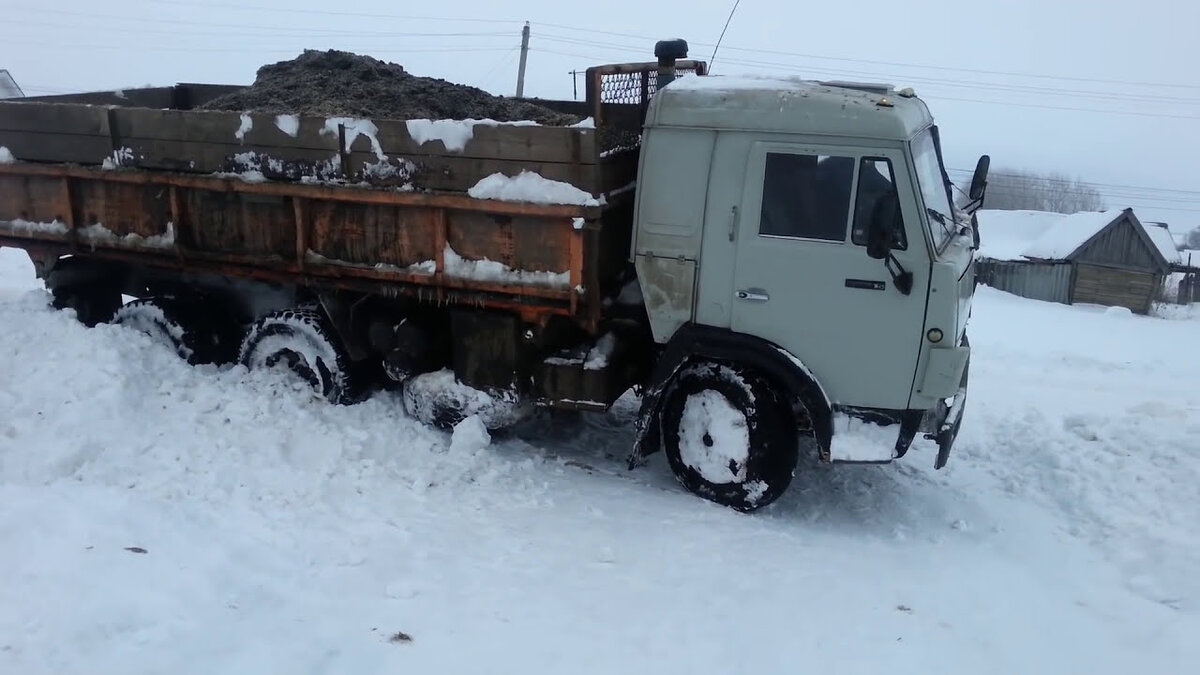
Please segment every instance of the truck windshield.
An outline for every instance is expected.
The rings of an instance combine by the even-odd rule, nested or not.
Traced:
[[[931,130],[929,128],[914,140],[912,147],[917,176],[926,209],[928,222],[935,248],[940,249],[952,235],[954,219],[948,191],[938,151]]]

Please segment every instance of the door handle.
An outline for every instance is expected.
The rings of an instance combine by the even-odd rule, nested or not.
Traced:
[[[769,301],[769,295],[764,289],[752,288],[750,289],[736,291],[735,295],[738,299],[753,302],[765,302]]]

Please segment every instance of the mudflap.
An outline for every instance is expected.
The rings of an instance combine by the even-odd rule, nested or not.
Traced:
[[[953,398],[942,419],[937,423],[936,430],[925,435],[926,440],[932,440],[938,445],[938,451],[935,463],[935,471],[943,468],[947,463],[952,448],[960,429],[967,399],[967,387],[970,362],[968,357],[968,361],[964,369],[959,389]]]

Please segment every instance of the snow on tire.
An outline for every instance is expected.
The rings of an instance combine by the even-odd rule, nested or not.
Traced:
[[[146,334],[153,340],[168,347],[181,358],[193,364],[204,360],[197,354],[197,329],[189,319],[187,313],[181,305],[166,299],[154,298],[131,300],[116,311],[112,320],[113,324],[126,326]]]
[[[737,366],[706,362],[687,366],[676,378],[665,395],[661,412],[664,450],[675,476],[690,491],[709,500],[743,511],[753,511],[769,504],[779,497],[789,485],[798,459],[797,435],[791,410],[764,378]]]
[[[237,362],[252,370],[279,367],[285,367],[306,382],[325,398],[334,403],[352,403],[358,397],[350,370],[350,361],[333,335],[332,329],[323,315],[317,311],[305,309],[279,311],[265,316],[252,325],[242,343]]]
[[[463,420],[476,415],[489,431],[496,431],[511,427],[528,418],[534,411],[534,406],[511,392],[487,392],[474,388],[459,381],[452,370],[445,369],[409,378],[404,384],[403,400],[407,412],[424,424],[447,430],[452,429]]]

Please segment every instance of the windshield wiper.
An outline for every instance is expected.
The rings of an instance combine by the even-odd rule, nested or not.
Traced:
[[[948,224],[948,217],[931,207],[926,207],[927,214],[941,225],[946,234],[953,234]]]

